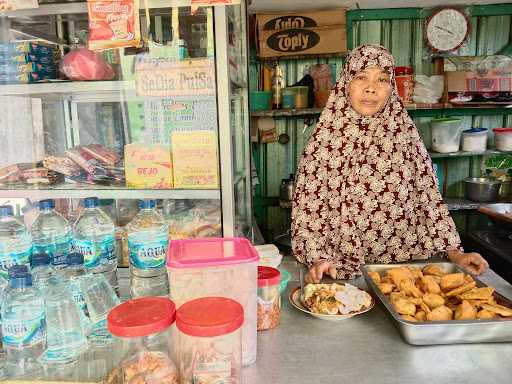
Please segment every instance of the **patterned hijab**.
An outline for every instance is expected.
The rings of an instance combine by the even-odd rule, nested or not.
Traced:
[[[400,100],[395,82],[393,57],[387,49],[374,45],[364,45],[352,51],[344,65],[343,72],[331,94],[314,132],[305,148],[298,170],[292,213],[292,248],[297,259],[308,266],[320,260],[328,260],[336,266],[338,279],[349,279],[358,276],[363,263],[381,263],[400,262],[412,259],[425,259],[451,248],[460,248],[460,239],[453,221],[439,193],[430,158],[413,122]],[[360,116],[350,105],[348,99],[349,83],[357,72],[377,65],[390,74],[392,93],[386,106],[378,114],[368,117]]]

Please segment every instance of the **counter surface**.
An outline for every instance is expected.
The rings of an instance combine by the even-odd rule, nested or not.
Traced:
[[[273,330],[258,333],[258,363],[243,369],[243,384],[277,384],[350,383],[365,384],[428,383],[501,384],[510,382],[512,371],[512,343],[423,346],[413,346],[405,343],[385,311],[378,304],[368,313],[340,322],[332,322],[316,319],[293,308],[288,299],[289,291],[298,285],[298,265],[286,258],[282,265],[292,274],[286,295],[283,295],[281,325]],[[508,298],[512,298],[512,286],[491,270],[478,277],[485,283],[494,287],[497,291]],[[366,283],[362,277],[350,283],[366,289]]]

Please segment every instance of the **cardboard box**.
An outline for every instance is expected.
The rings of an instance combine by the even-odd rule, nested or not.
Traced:
[[[288,12],[256,14],[256,24],[258,40],[258,53],[261,58],[315,54],[333,54],[347,52],[346,31],[346,10],[341,8],[327,10],[303,12]]]
[[[256,14],[256,20],[258,31],[267,31],[272,30],[276,31],[288,29],[296,29],[309,28],[334,25],[346,25],[346,10],[343,8],[337,8],[333,9],[315,11],[267,13]]]
[[[448,92],[512,92],[512,58],[505,56],[482,56],[480,57],[462,57],[446,58],[444,66]]]
[[[173,176],[170,147],[162,145],[152,145],[130,144],[125,146],[125,173],[127,186],[131,188],[148,188],[163,189],[172,188]]]
[[[261,31],[259,34],[259,57],[264,58],[285,56],[323,54],[334,54],[347,52],[346,29],[344,25],[334,25],[321,27],[296,29],[291,29],[279,31]]]

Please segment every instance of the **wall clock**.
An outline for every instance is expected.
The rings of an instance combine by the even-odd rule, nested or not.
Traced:
[[[452,51],[460,47],[468,37],[470,28],[470,23],[468,17],[460,9],[449,7],[444,7],[435,11],[426,21],[425,35],[426,41],[430,48],[436,52],[445,52]]]

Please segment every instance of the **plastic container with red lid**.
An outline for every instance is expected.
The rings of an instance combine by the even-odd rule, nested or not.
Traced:
[[[178,307],[191,300],[204,297],[226,297],[232,299],[241,304],[244,309],[244,315],[245,321],[242,332],[242,364],[247,365],[255,363],[257,354],[257,266],[259,259],[258,253],[252,244],[245,238],[208,238],[206,239],[196,239],[176,240],[172,241],[169,247],[167,266],[170,286],[170,297]]]
[[[240,383],[241,377],[242,343],[242,326],[244,322],[244,309],[239,303],[231,299],[223,297],[204,297],[187,302],[178,309],[176,319],[176,324],[178,331],[178,356],[181,384],[206,383]]]
[[[272,329],[279,326],[281,305],[280,294],[280,282],[281,274],[279,270],[273,267],[259,266],[258,269],[258,292],[257,315],[257,327],[258,331]]]
[[[119,305],[110,311],[107,318],[108,329],[114,337],[114,369],[111,373],[109,379],[113,382],[127,383],[136,382],[156,382],[166,384],[179,384],[179,377],[175,362],[175,332],[176,306],[170,299],[161,297],[145,297],[128,301]]]
[[[395,67],[395,78],[398,92],[401,99],[403,103],[412,103],[413,101],[414,85],[413,68],[405,66]]]
[[[493,129],[496,149],[502,151],[512,151],[512,128],[497,128]]]

